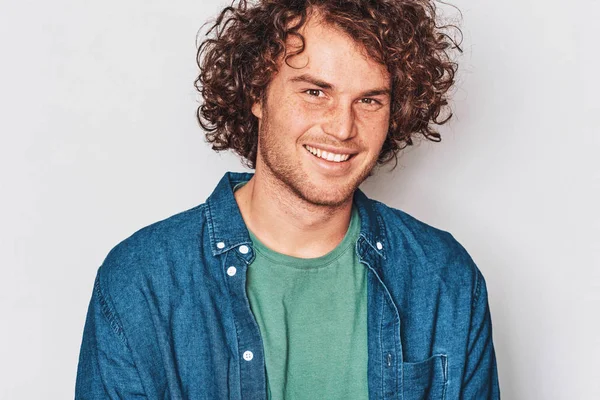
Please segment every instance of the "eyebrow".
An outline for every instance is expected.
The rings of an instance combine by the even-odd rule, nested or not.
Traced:
[[[290,79],[293,82],[302,82],[309,83],[323,89],[328,89],[330,90],[335,88],[335,86],[334,85],[319,79],[308,74],[301,74],[303,75],[296,76]]]
[[[332,84],[317,78],[309,74],[301,74],[303,75],[296,76],[290,79],[291,82],[300,82],[309,83],[318,87],[322,89],[331,90],[335,90],[335,86]],[[369,97],[370,96],[386,95],[390,96],[392,91],[388,88],[375,88],[367,91],[361,94],[361,96]]]

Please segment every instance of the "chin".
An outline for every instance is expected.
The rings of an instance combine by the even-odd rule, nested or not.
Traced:
[[[344,175],[334,176],[328,176],[314,170],[311,164],[306,165],[302,158],[293,161],[289,159],[279,159],[272,153],[266,152],[256,161],[277,183],[282,184],[296,196],[308,204],[316,206],[335,208],[343,206],[352,201],[353,194],[363,180],[367,178],[369,168],[353,168]]]
[[[324,186],[311,184],[300,187],[296,187],[294,191],[303,199],[309,203],[319,206],[334,207],[338,207],[343,205],[352,199],[353,194],[356,189],[357,188],[348,186],[338,188],[330,186]]]

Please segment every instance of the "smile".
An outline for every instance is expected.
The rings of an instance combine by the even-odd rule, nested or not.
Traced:
[[[316,148],[304,144],[304,148],[312,154],[317,157],[324,159],[328,161],[337,162],[343,162],[349,159],[353,154],[346,154],[329,152]]]

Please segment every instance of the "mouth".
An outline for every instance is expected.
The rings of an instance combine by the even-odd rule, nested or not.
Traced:
[[[339,153],[328,151],[323,150],[318,148],[307,145],[303,145],[304,148],[315,157],[320,158],[324,160],[336,163],[342,163],[347,161],[356,155],[355,154],[349,153]]]

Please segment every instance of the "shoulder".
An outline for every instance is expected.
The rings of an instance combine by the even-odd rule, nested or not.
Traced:
[[[205,202],[190,209],[180,212],[160,221],[155,222],[140,229],[120,242],[109,251],[98,272],[101,286],[113,296],[118,296],[154,276],[159,275],[172,265],[189,256],[191,252],[197,253],[200,246],[201,237],[206,220]]]
[[[381,202],[373,200],[375,208],[380,216],[390,248],[388,253],[393,265],[399,259],[406,261],[406,265],[415,276],[438,276],[446,282],[454,282],[462,284],[470,283],[476,287],[483,278],[478,268],[468,252],[458,240],[449,232],[435,227],[420,220],[404,211],[388,206]]]

